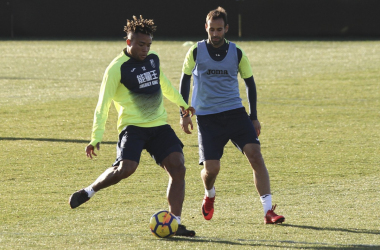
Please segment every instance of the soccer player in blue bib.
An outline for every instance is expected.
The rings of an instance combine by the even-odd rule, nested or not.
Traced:
[[[272,206],[272,200],[269,175],[261,153],[259,138],[261,126],[257,118],[256,103],[256,88],[249,60],[241,48],[234,43],[225,39],[225,34],[228,30],[227,13],[223,8],[219,7],[209,12],[206,18],[205,28],[208,34],[208,39],[199,42],[192,46],[188,52],[184,61],[180,87],[180,92],[187,103],[189,98],[191,75],[193,76],[193,90],[191,104],[197,111],[197,115],[199,150],[199,161],[204,167],[201,174],[205,190],[205,194],[201,208],[203,216],[207,221],[212,218],[214,211],[215,189],[214,184],[220,169],[220,161],[225,146],[229,140],[246,156],[253,170],[254,176],[254,181],[264,209],[264,224],[275,224],[284,222],[284,217],[273,212],[276,206]],[[245,81],[249,103],[250,116],[245,110],[240,97],[238,83],[238,72]],[[183,131],[189,134],[193,126],[191,119],[187,114],[181,114],[181,124]]]
[[[105,72],[102,82],[97,106],[95,110],[91,141],[86,148],[87,157],[93,158],[95,148],[99,149],[99,144],[102,139],[110,106],[113,101],[118,113],[118,124],[119,140],[117,144],[117,157],[115,162],[89,186],[72,194],[69,201],[71,208],[75,208],[87,201],[98,191],[115,184],[133,174],[138,167],[142,150],[146,149],[159,166],[167,171],[169,178],[167,196],[170,212],[175,215],[179,225],[176,236],[195,236],[195,232],[187,229],[180,221],[185,190],[185,173],[184,158],[182,150],[183,145],[172,129],[167,123],[167,114],[163,104],[163,96],[179,106],[185,114],[192,114],[196,111],[185,103],[182,97],[162,72],[158,55],[150,50],[153,34],[156,29],[153,20],[143,19],[141,15],[139,19],[134,16],[132,20],[128,20],[124,30],[127,34],[126,39],[127,47],[110,63]]]

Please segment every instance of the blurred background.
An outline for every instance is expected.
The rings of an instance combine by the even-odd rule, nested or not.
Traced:
[[[177,0],[146,0],[142,1],[114,0],[0,0],[0,39],[23,39],[27,38],[44,39],[95,39],[109,39],[120,38],[124,36],[123,28],[127,19],[131,19],[133,15],[143,15],[144,18],[153,19],[158,27],[155,38],[166,39],[206,38],[204,27],[206,14],[220,5],[227,10],[230,25],[229,38],[238,37],[245,39],[312,38],[380,38],[380,0],[193,0],[189,1]]]

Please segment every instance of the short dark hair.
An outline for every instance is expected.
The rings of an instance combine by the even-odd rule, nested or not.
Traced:
[[[225,27],[228,23],[227,18],[227,13],[224,8],[223,8],[219,6],[218,8],[213,10],[209,12],[206,18],[206,23],[210,20],[214,20],[220,18],[222,18],[224,21]]]
[[[133,16],[133,20],[128,20],[127,18],[127,23],[125,27],[124,25],[124,32],[126,32],[127,36],[123,38],[128,39],[128,35],[132,33],[141,33],[149,35],[153,37],[153,32],[157,31],[156,30],[156,26],[154,26],[154,22],[153,19],[143,19],[142,15],[140,15],[140,19],[136,19],[138,18],[135,16]]]

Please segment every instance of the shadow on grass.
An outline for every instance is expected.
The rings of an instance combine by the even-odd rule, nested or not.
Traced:
[[[362,245],[358,244],[354,245],[344,244],[334,244],[318,242],[300,242],[296,241],[272,240],[260,240],[242,239],[228,240],[224,239],[212,238],[200,237],[196,236],[193,238],[179,237],[175,237],[166,239],[166,240],[182,242],[207,243],[223,244],[225,245],[236,246],[265,247],[293,249],[323,249],[327,250],[340,249],[380,249],[380,245]]]
[[[89,140],[84,140],[66,139],[47,138],[37,138],[19,137],[21,138],[13,137],[0,137],[0,142],[1,140],[18,141],[39,141],[54,142],[58,142],[77,143],[83,143],[87,144],[91,141]],[[115,144],[116,146],[117,142],[115,141],[116,142],[108,141],[104,141],[100,143],[103,144]]]
[[[57,142],[78,143],[83,143],[87,144],[91,141],[89,140],[83,140],[65,139],[47,138],[38,138],[20,137],[0,137],[0,142],[1,140],[16,141],[38,141]],[[108,144],[115,145],[118,143],[115,141],[102,141],[101,144]],[[198,145],[186,145],[186,147],[198,147]]]
[[[288,248],[290,247],[296,249],[332,249],[380,249],[380,245],[360,244],[339,244],[335,243],[313,242],[307,242],[287,240],[265,240],[243,239],[235,239],[229,240],[225,239],[215,238],[201,237],[197,236],[193,238],[179,237],[170,238],[167,240],[176,241],[184,241],[201,243],[223,244],[230,245],[258,247],[260,246],[278,248]],[[278,226],[290,227],[314,230],[323,231],[325,230],[337,232],[337,231],[350,233],[367,234],[372,234],[376,235],[380,234],[380,230],[358,229],[342,228],[324,227],[320,227],[304,225],[282,224]]]
[[[298,228],[315,230],[326,231],[338,231],[351,233],[370,234],[380,235],[380,230],[359,229],[342,228],[328,227],[319,227],[303,225],[302,225],[283,224],[281,226],[287,227],[291,227]]]
[[[72,80],[72,78],[53,78],[35,77],[11,77],[13,76],[7,77],[2,77],[4,76],[0,77],[1,80],[46,80],[57,81],[61,81]],[[75,78],[75,81],[90,82],[98,83],[97,82],[99,81],[95,80],[79,79]]]

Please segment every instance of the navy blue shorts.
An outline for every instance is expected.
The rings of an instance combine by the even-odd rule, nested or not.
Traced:
[[[243,153],[243,148],[246,144],[251,143],[260,144],[256,131],[244,107],[215,114],[207,115],[197,115],[199,151],[199,164],[202,165],[204,160],[221,160],[225,146],[229,140]]]
[[[159,166],[162,162],[171,152],[179,152],[183,154],[182,147],[183,149],[183,144],[169,125],[165,125],[154,127],[149,127],[147,128],[130,125],[125,127],[119,135],[119,138],[117,146],[117,157],[113,166],[118,166],[121,160],[131,160],[139,163],[141,156],[142,150],[146,149]]]

